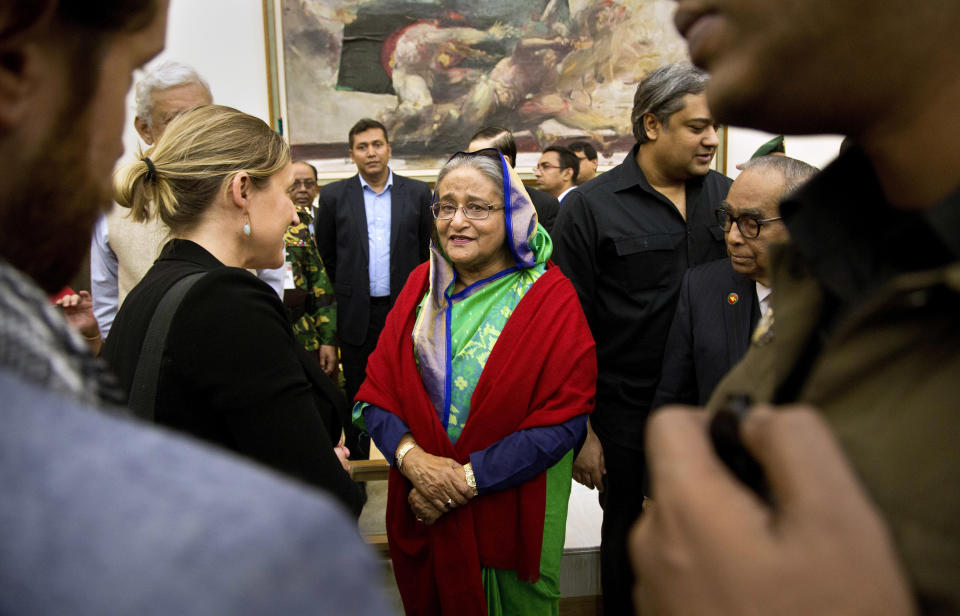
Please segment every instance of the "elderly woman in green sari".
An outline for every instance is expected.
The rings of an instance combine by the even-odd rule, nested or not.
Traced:
[[[395,574],[407,614],[557,614],[559,597],[558,585],[574,451],[583,440],[587,414],[592,410],[596,376],[594,344],[572,284],[550,261],[553,242],[538,222],[531,201],[515,172],[494,149],[454,155],[438,174],[433,211],[436,221],[430,260],[412,273],[390,315],[367,367],[367,379],[358,394],[355,417],[391,461],[386,525]]]

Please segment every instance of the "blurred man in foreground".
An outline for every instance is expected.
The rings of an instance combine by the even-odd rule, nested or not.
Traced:
[[[780,207],[792,242],[771,256],[775,319],[769,344],[753,347],[716,392],[709,406],[716,407],[732,393],[746,394],[762,406],[747,415],[739,434],[765,471],[774,505],[758,500],[720,464],[707,438],[706,417],[692,410],[665,410],[651,420],[648,434],[655,504],[633,535],[632,548],[639,575],[638,594],[659,613],[956,614],[960,609],[960,449],[956,445],[960,416],[955,409],[960,380],[960,158],[960,124],[954,120],[960,100],[960,41],[953,30],[960,21],[960,4],[952,0],[930,0],[906,13],[891,5],[859,2],[716,0],[707,8],[693,0],[680,2],[675,22],[689,44],[692,59],[713,75],[707,96],[718,120],[786,134],[839,133],[850,136],[854,145]],[[757,369],[773,361],[775,379],[756,379]]]
[[[110,171],[121,150],[124,99],[133,70],[162,50],[166,32],[167,1],[113,0],[98,2],[41,0],[4,4],[0,12],[0,308],[0,547],[0,614],[221,614],[312,613],[385,614],[385,604],[369,585],[381,576],[344,512],[330,500],[234,458],[118,416],[114,384],[46,295],[63,288],[84,256],[95,220],[111,199]]]

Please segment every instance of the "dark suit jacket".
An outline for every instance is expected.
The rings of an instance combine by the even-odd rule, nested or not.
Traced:
[[[683,278],[677,306],[666,344],[661,376],[651,408],[673,403],[704,405],[717,384],[744,355],[749,345],[751,334],[760,316],[755,284],[753,280],[734,271],[728,257],[693,267],[687,271]],[[736,294],[737,302],[731,303],[731,294]]]
[[[199,245],[186,240],[173,240],[165,247],[161,257],[127,297],[117,315],[102,354],[127,393],[132,389],[135,371],[149,324],[163,295],[180,278],[194,272],[206,273],[188,290],[172,320],[163,353],[155,411],[156,422],[229,449],[331,492],[358,516],[363,502],[359,489],[349,478],[333,451],[332,433],[338,436],[349,411],[343,395],[295,339],[284,308],[274,290],[244,269],[225,266]]]
[[[341,341],[353,345],[363,344],[367,335],[370,301],[368,230],[361,183],[358,174],[350,178],[323,186],[320,193],[315,232],[318,248],[325,267],[334,285],[338,309],[338,336]],[[429,242],[434,226],[434,220],[429,208],[432,200],[432,193],[429,184],[394,174],[391,192],[390,278],[391,303],[395,300],[413,269],[429,257]]]
[[[550,194],[531,187],[526,187],[538,216],[538,221],[545,229],[548,233],[552,232],[554,222],[558,214],[560,205],[558,199]]]

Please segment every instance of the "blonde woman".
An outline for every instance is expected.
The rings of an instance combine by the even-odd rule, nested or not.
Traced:
[[[184,296],[171,321],[162,354],[154,410],[156,422],[222,446],[333,493],[357,516],[363,503],[358,486],[348,478],[343,448],[335,449],[331,434],[339,435],[347,404],[335,387],[297,343],[276,293],[246,269],[278,268],[283,262],[285,228],[299,221],[288,192],[294,177],[287,144],[261,120],[227,107],[210,105],[190,110],[172,121],[157,144],[136,162],[120,170],[117,179],[117,203],[131,208],[135,221],[158,216],[170,227],[172,237],[149,272],[124,300],[102,354],[130,393],[146,333],[160,300],[175,283],[190,274],[202,274]]]

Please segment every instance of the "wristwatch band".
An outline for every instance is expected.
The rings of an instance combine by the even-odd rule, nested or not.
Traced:
[[[465,479],[467,484],[473,491],[474,495],[477,495],[478,492],[475,478],[471,462],[469,462],[463,466],[465,475]]]
[[[398,470],[402,468],[403,459],[408,452],[416,446],[415,441],[410,440],[399,447],[396,454],[396,466]]]

